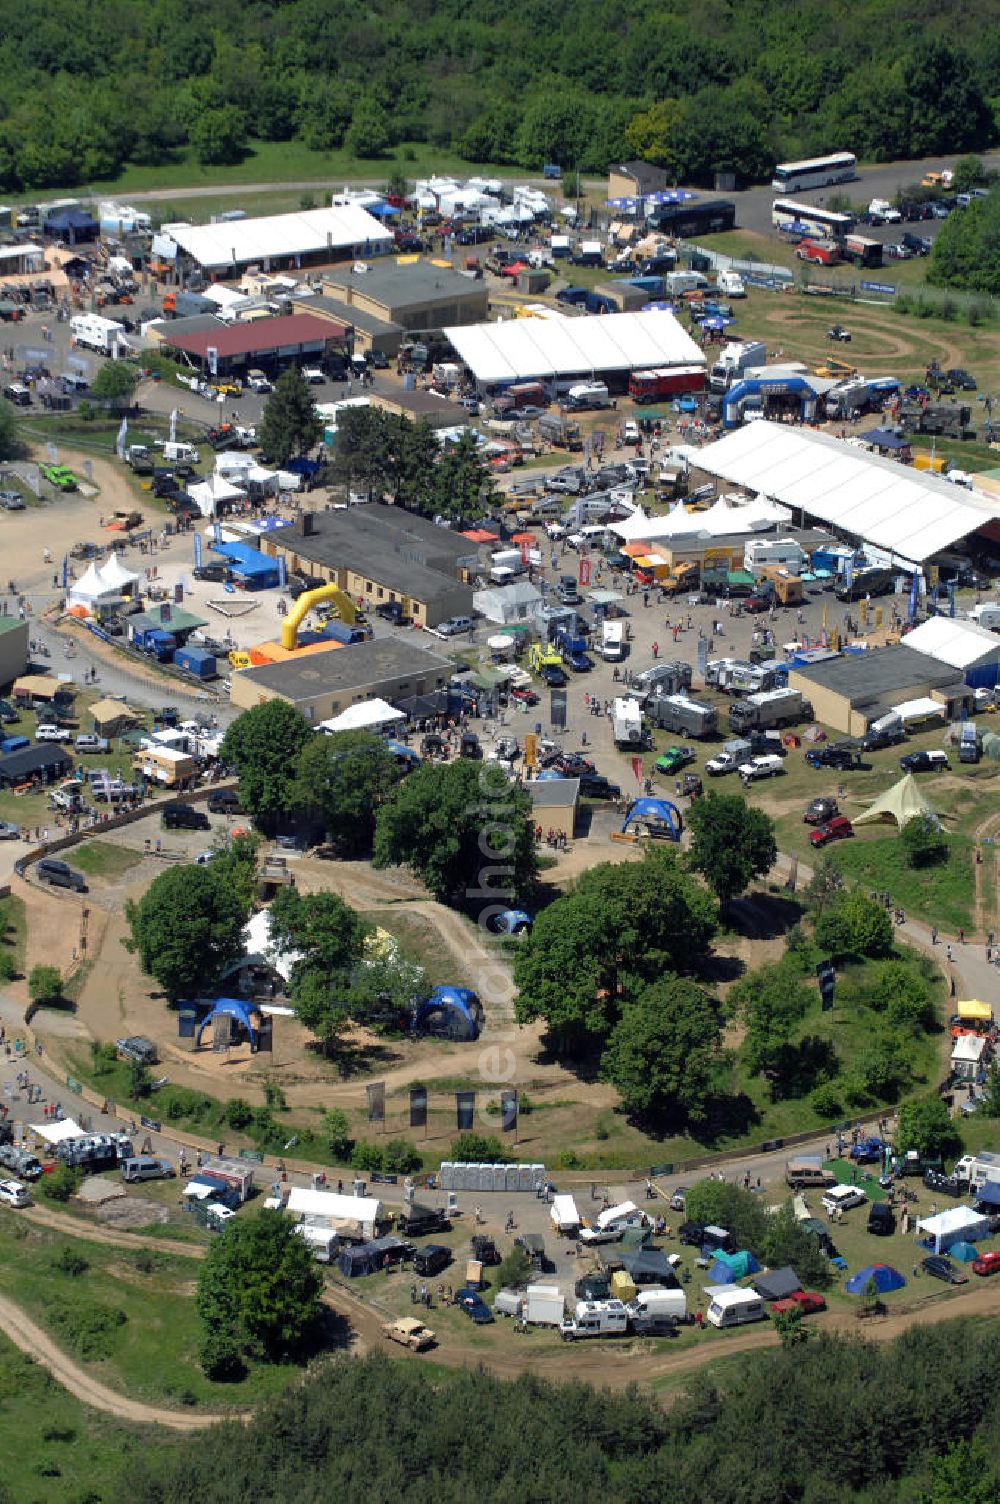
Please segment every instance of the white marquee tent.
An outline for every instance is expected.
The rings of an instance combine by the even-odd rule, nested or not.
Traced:
[[[113,601],[121,595],[120,587],[106,579],[92,560],[83,576],[68,588],[67,597],[70,603],[90,607],[101,601]]]
[[[131,588],[140,578],[139,573],[128,570],[123,564],[117,552],[113,551],[100,570],[100,577],[111,589],[122,591]]]
[[[375,729],[401,721],[406,719],[404,713],[379,697],[348,707],[338,715],[318,724],[317,729],[323,732],[333,733],[346,731]]]
[[[294,258],[329,251],[331,260],[345,253],[370,255],[391,250],[394,236],[378,220],[358,205],[352,204],[300,212],[203,225],[173,223],[163,226],[161,234],[171,240],[203,269],[220,269],[255,263],[265,265],[272,259]]]
[[[994,663],[1000,661],[1000,638],[993,632],[973,622],[949,617],[936,616],[930,618],[905,636],[905,645],[924,653],[964,673],[984,661]]]
[[[956,487],[940,477],[906,467],[891,459],[864,453],[828,435],[763,420],[734,431],[700,450],[698,464],[707,474],[765,495],[891,553],[903,565],[919,565],[1000,516],[1000,503]]]
[[[216,515],[219,505],[244,498],[245,494],[240,488],[232,484],[217,472],[204,481],[190,486],[189,495],[198,507],[202,516],[209,517]]]
[[[527,318],[467,326],[449,327],[444,331],[455,351],[480,384],[489,385],[532,379],[544,379],[682,365],[704,365],[704,354],[672,314],[660,310],[614,314],[598,317],[568,317],[556,315],[543,319]]]

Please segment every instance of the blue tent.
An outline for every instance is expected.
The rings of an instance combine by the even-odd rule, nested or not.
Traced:
[[[990,1181],[981,1186],[975,1194],[975,1201],[992,1207],[1000,1207],[1000,1183]]]
[[[731,1254],[720,1251],[715,1254],[716,1264],[722,1264],[729,1272],[729,1278],[734,1281],[743,1278],[750,1274],[759,1272],[761,1267],[754,1255],[748,1249]]]
[[[200,1023],[196,1036],[196,1044],[200,1044],[205,1029],[219,1016],[227,1015],[234,1019],[239,1028],[244,1029],[249,1038],[252,1048],[256,1049],[258,1042],[258,1031],[260,1016],[260,1009],[246,1000],[222,997],[216,1000],[211,1010]]]
[[[451,986],[438,986],[417,1009],[411,1025],[412,1031],[458,1041],[473,1041],[479,1037],[484,1023],[484,1010],[476,994],[469,989]]]
[[[679,841],[683,827],[681,816],[675,805],[666,800],[654,798],[639,798],[631,805],[622,828],[623,833],[627,833],[633,823],[638,827],[645,826],[651,834],[661,835],[675,841]]]
[[[882,428],[876,428],[858,435],[860,439],[882,449],[890,451],[899,451],[910,448],[910,441],[907,437],[901,436],[888,429]]]
[[[736,1277],[729,1265],[717,1256],[715,1261],[708,1270],[708,1282],[715,1284],[734,1285]]]
[[[846,1280],[845,1288],[847,1292],[855,1295],[862,1294],[869,1282],[873,1282],[879,1293],[888,1293],[904,1287],[906,1283],[905,1279],[896,1269],[884,1264],[875,1264],[863,1268]]]
[[[948,1247],[948,1254],[964,1263],[968,1263],[978,1257],[978,1253],[975,1247],[971,1244],[965,1241],[960,1241]]]
[[[377,203],[364,206],[369,214],[380,220],[384,220],[399,217],[401,211],[397,208],[382,202]]]

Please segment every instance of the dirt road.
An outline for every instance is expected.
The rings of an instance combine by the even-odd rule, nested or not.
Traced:
[[[97,1381],[71,1359],[12,1301],[0,1295],[0,1323],[7,1337],[24,1352],[47,1368],[54,1378],[81,1402],[137,1425],[154,1424],[185,1432],[201,1429],[233,1417],[218,1413],[172,1411],[135,1401]]]

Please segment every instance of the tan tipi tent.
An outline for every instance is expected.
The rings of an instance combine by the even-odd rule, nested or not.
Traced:
[[[908,773],[875,800],[869,808],[852,820],[855,826],[886,820],[894,821],[901,830],[912,819],[927,815],[937,824],[938,816],[912,774]]]

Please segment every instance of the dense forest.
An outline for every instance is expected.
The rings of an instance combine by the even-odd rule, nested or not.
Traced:
[[[995,1382],[1000,1342],[998,1323],[966,1320],[914,1328],[891,1344],[870,1345],[857,1339],[817,1338],[749,1358],[721,1379],[695,1374],[679,1401],[666,1411],[638,1391],[599,1392],[580,1384],[552,1385],[527,1376],[510,1383],[480,1371],[423,1373],[420,1365],[374,1358],[338,1360],[263,1409],[252,1426],[233,1425],[187,1439],[182,1449],[132,1459],[118,1496],[123,1504],[290,1504],[294,1501],[399,1499],[408,1504],[554,1504],[601,1497],[631,1504],[687,1504],[710,1496],[714,1504],[948,1504],[995,1504],[1000,1497],[1000,1409]]]
[[[707,181],[720,166],[763,177],[776,159],[836,148],[883,160],[984,147],[993,140],[1000,83],[1000,3],[795,0],[672,0],[635,0],[611,9],[599,0],[553,0],[541,10],[481,0],[288,0],[207,0],[193,7],[176,0],[0,0],[0,191],[65,187],[114,177],[124,163],[161,164],[187,152],[206,165],[238,161],[253,140],[298,140],[318,150],[344,147],[357,157],[375,159],[399,143],[425,143],[479,162],[509,163],[536,171],[544,161],[601,172],[615,158],[643,155],[666,166],[678,179]]]

